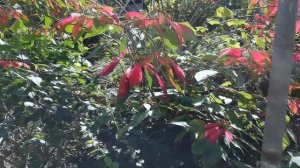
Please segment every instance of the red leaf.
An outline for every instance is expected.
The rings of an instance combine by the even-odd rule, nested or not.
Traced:
[[[130,72],[130,69],[128,69],[122,76],[120,80],[119,86],[118,89],[117,99],[117,103],[119,103],[123,101],[128,97],[130,87],[129,89],[129,81],[128,76]]]
[[[124,58],[124,56],[130,53],[130,50],[128,49],[124,49],[126,50],[121,51],[119,55],[120,58]]]
[[[235,58],[230,59],[225,62],[225,66],[228,67],[226,66],[231,66],[235,64],[236,63],[240,63],[246,66],[248,65],[247,60],[247,58],[245,57],[242,57],[238,58],[235,59]]]
[[[78,20],[77,18],[77,22],[74,26],[72,30],[72,35],[76,37],[78,34],[80,30],[81,26],[85,19],[82,18]]]
[[[156,24],[157,21],[154,19],[145,19],[140,22],[137,22],[137,25],[138,27],[143,29],[149,26],[154,26],[152,25]]]
[[[0,27],[3,27],[8,25],[9,21],[9,13],[5,11],[0,11]]]
[[[295,63],[300,60],[300,54],[294,54],[292,58],[292,62]]]
[[[168,20],[168,21],[171,26],[175,31],[177,33],[179,45],[182,45],[184,42],[184,34],[189,34],[193,33],[192,30],[183,24],[178,22],[174,22],[170,20]]]
[[[300,34],[300,21],[297,21],[296,24],[296,34]]]
[[[3,68],[13,67],[15,68],[19,68],[23,67],[27,69],[30,69],[30,66],[27,64],[22,62],[12,61],[0,61],[0,66],[5,67]]]
[[[222,126],[224,124],[222,122],[218,122],[216,123],[208,123],[204,125],[206,126],[203,126],[207,129],[211,129],[210,128]]]
[[[220,56],[227,56],[235,58],[238,58],[242,56],[243,50],[239,48],[226,48],[228,49],[223,49],[220,54]]]
[[[151,64],[148,64],[144,66],[146,70],[156,77],[157,80],[165,96],[167,96],[167,92],[165,84],[161,77],[154,71],[149,67],[153,67],[152,66]]]
[[[101,12],[107,16],[108,16],[114,20],[117,25],[120,23],[120,22],[116,14],[114,13],[113,8],[112,8],[108,6],[104,6],[101,8]]]
[[[140,66],[144,66],[151,62],[154,56],[155,55],[151,55],[149,56],[143,60],[140,64],[142,65]]]
[[[257,5],[255,4],[257,4],[259,0],[250,0],[249,5],[248,3],[248,8],[251,9],[255,6]]]
[[[232,134],[227,130],[225,130],[225,140],[228,142],[234,141],[232,140],[234,139]]]
[[[142,73],[141,66],[139,64],[135,64],[130,73],[128,77],[129,79],[130,88],[131,87],[138,86],[142,81]]]
[[[186,85],[185,74],[182,68],[171,59],[168,60],[170,61],[174,72],[179,80],[184,87]]]
[[[260,64],[258,65],[263,65],[267,63],[269,56],[270,55],[266,52],[262,51],[251,51],[250,54],[255,63]]]
[[[128,20],[138,19],[139,20],[145,19],[147,16],[148,15],[135,11],[131,11],[133,12],[128,12],[124,14],[124,18]]]
[[[12,11],[12,14],[15,19],[20,19],[22,15],[20,12],[16,11]]]
[[[183,24],[178,22],[174,22],[170,20],[168,20],[168,21],[173,28],[178,34],[183,35],[185,33],[191,33],[192,31],[192,30]]]
[[[215,143],[222,134],[224,134],[225,130],[224,128],[212,127],[214,128],[207,129],[204,133],[204,137],[207,138],[208,138],[209,142],[214,143]]]
[[[105,16],[100,16],[99,19],[99,21],[107,24],[115,24],[114,20]]]
[[[166,23],[166,19],[164,15],[162,14],[164,13],[159,12],[157,18],[159,25],[165,24]]]
[[[58,31],[62,31],[66,26],[70,24],[76,20],[80,17],[80,14],[76,13],[72,13],[71,16],[68,17],[59,21],[56,25],[57,26],[55,26]]]
[[[268,24],[270,23],[270,18],[269,17],[264,15],[256,14],[255,17],[256,22],[262,22]]]
[[[86,27],[88,30],[92,28],[94,26],[94,22],[92,18],[86,18]]]
[[[99,76],[102,77],[107,75],[112,72],[119,63],[120,62],[120,58],[118,57],[114,59],[111,63],[106,66],[100,71]]]
[[[277,12],[278,8],[278,0],[272,0],[269,4],[270,8],[269,6],[268,10],[266,14],[268,16],[275,16]]]
[[[297,114],[299,109],[299,104],[297,100],[295,99],[289,99],[288,102],[288,106],[291,111],[293,114]]]

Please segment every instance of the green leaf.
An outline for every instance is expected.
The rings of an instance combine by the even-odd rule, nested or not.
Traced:
[[[32,41],[40,39],[42,39],[46,36],[41,35],[29,34],[25,34],[27,35],[23,35],[21,38],[21,40],[27,42],[28,41]]]
[[[44,20],[45,28],[51,28],[52,21],[50,17],[45,16]]]
[[[216,167],[215,165],[222,159],[222,155],[221,146],[220,148],[219,144],[212,144],[208,143],[208,148],[209,150],[204,154],[203,159],[203,167],[207,168]]]
[[[68,25],[65,27],[65,31],[69,34],[71,34],[73,29],[74,25]]]
[[[205,126],[205,122],[199,119],[194,119],[189,122],[189,123],[191,131],[195,133],[199,133],[201,134],[205,131],[204,124]]]
[[[198,34],[203,33],[209,30],[208,29],[208,28],[200,26],[198,27],[196,27],[196,33]]]
[[[153,83],[153,79],[150,73],[146,70],[144,71],[146,76],[148,86],[150,87],[148,88],[152,88]]]
[[[149,116],[147,112],[141,111],[143,112],[137,112],[134,116],[132,120],[132,124],[134,128],[135,127],[138,126],[141,122]]]
[[[227,81],[222,84],[220,85],[224,87],[231,86],[233,84],[229,81]]]
[[[290,141],[288,135],[285,133],[283,137],[283,140],[282,145],[283,151],[290,145]]]
[[[237,27],[243,25],[247,24],[246,23],[246,21],[245,20],[237,19],[233,19],[228,21],[225,23],[229,26],[232,26]]]
[[[194,155],[203,155],[209,150],[208,147],[208,143],[206,139],[197,139],[192,143],[191,148],[191,150]]]
[[[174,50],[178,48],[179,42],[178,44],[178,39],[177,35],[175,31],[169,29],[169,31],[168,29],[163,40],[166,47],[167,47],[172,50]]]
[[[213,25],[220,25],[220,21],[216,19],[208,19],[207,22],[208,24]]]
[[[181,22],[181,24],[189,28],[192,32],[193,33],[185,33],[183,34],[184,40],[188,41],[192,41],[196,39],[196,32],[195,28],[190,25],[190,23],[186,22]]]
[[[104,25],[106,26],[100,26],[94,27],[87,33],[86,34],[84,37],[84,39],[95,36],[101,34],[102,34],[107,31],[109,30],[109,25]]]
[[[229,9],[225,7],[219,7],[216,11],[215,16],[221,18],[233,18],[233,12]]]
[[[126,50],[127,48],[128,40],[127,36],[122,36],[120,42],[119,50],[122,51]]]
[[[249,100],[253,99],[253,96],[250,94],[246,92],[242,91],[241,91],[239,92],[238,92],[242,97]]]
[[[256,35],[253,36],[256,44],[263,49],[265,49],[265,47],[266,45],[264,40]]]

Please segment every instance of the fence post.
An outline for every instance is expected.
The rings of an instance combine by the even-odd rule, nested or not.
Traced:
[[[261,160],[260,168],[277,168],[281,167],[281,162],[282,144],[283,136],[286,130],[285,116],[287,110],[288,90],[288,86],[290,82],[291,77],[292,55],[294,43],[294,38],[297,12],[298,0],[279,0],[278,8],[278,12],[276,17],[275,26],[275,38],[273,46],[272,64],[270,74],[269,86],[268,93],[268,109],[265,124]]]

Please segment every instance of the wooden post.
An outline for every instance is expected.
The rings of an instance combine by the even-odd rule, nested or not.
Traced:
[[[288,90],[288,86],[290,82],[291,76],[291,69],[292,63],[291,59],[293,50],[294,43],[294,39],[297,11],[298,0],[279,0],[278,8],[278,12],[276,17],[275,26],[275,38],[273,48],[272,65],[270,73],[269,87],[268,92],[268,109],[266,118],[265,123],[261,160],[261,168],[277,168],[281,167],[281,162],[282,144],[283,136],[286,130],[285,116],[287,110]]]

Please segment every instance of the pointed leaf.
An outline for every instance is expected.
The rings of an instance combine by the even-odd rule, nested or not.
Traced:
[[[299,110],[299,102],[295,99],[289,99],[288,102],[288,106],[291,111],[293,114],[297,114]]]
[[[118,57],[114,59],[111,63],[106,66],[100,71],[99,76],[102,77],[107,75],[112,72],[119,63],[120,62],[120,58]]]
[[[232,140],[234,139],[232,134],[227,130],[225,132],[225,140],[228,142],[234,141]]]
[[[59,21],[56,25],[57,26],[55,26],[58,31],[63,31],[61,30],[65,29],[65,27],[73,22],[78,19],[81,15],[77,13],[72,13],[71,16],[68,17]]]
[[[124,14],[124,18],[128,20],[138,19],[139,20],[145,19],[147,16],[148,15],[135,11],[130,11],[132,12],[128,12]]]
[[[14,61],[6,61],[0,60],[0,66],[4,67],[5,68],[11,67],[15,68],[19,68],[24,67],[22,68],[30,69],[30,66],[27,64],[22,62]]]
[[[260,64],[265,64],[269,57],[269,54],[267,52],[261,51],[251,51],[250,54],[251,52],[251,57],[252,57],[255,63]]]
[[[89,31],[90,28],[91,30],[94,25],[94,20],[91,18],[86,18],[86,27]]]
[[[117,25],[120,23],[120,22],[116,14],[114,13],[113,8],[112,8],[108,6],[104,6],[101,8],[101,12],[107,16],[113,19]]]
[[[118,104],[122,102],[128,97],[129,93],[129,81],[128,76],[130,72],[130,69],[126,71],[122,76],[120,80],[119,87],[118,86],[117,102]]]
[[[238,58],[242,56],[243,50],[239,48],[228,48],[223,50],[222,49],[220,56],[229,56],[234,58]]]
[[[268,10],[266,14],[268,16],[275,16],[277,12],[278,8],[278,0],[273,0],[269,3],[269,7]]]
[[[138,86],[142,81],[142,70],[140,64],[135,64],[130,73],[128,77],[129,79],[130,88],[131,87]]]
[[[173,63],[172,62],[172,66],[175,73],[177,77],[181,83],[183,87],[186,85],[185,74],[183,70],[180,66],[177,65],[179,64]]]
[[[151,66],[151,64],[148,64],[144,66],[146,70],[156,77],[157,81],[159,84],[165,96],[167,96],[167,92],[165,84],[161,77],[154,71],[150,68]]]

